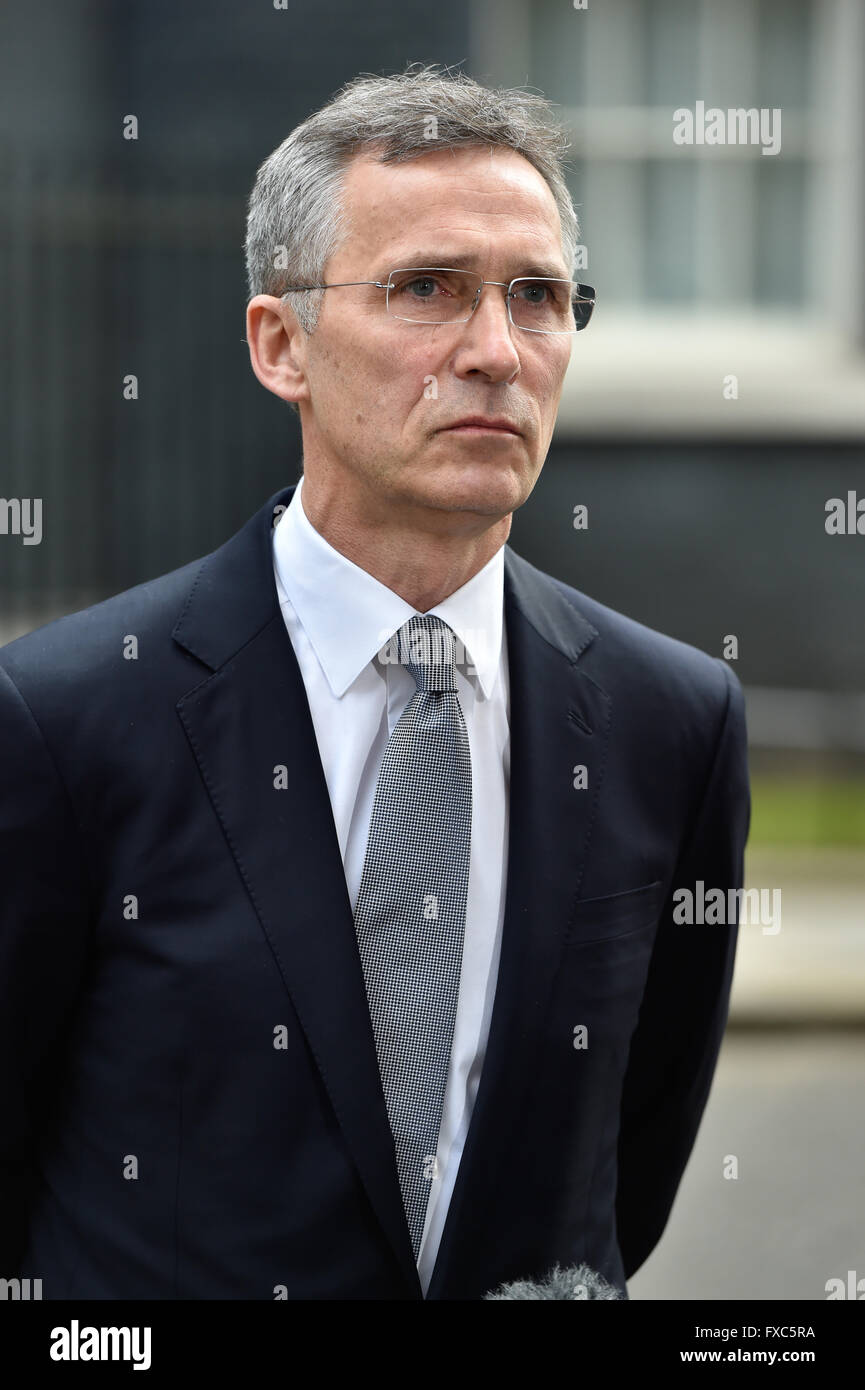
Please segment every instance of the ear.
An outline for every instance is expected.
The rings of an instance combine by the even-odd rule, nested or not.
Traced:
[[[251,299],[246,310],[247,339],[253,371],[263,386],[284,400],[294,402],[310,399],[305,372],[306,336],[288,302],[269,295],[259,295]]]

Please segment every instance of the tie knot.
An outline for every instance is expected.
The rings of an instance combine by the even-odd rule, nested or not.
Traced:
[[[406,665],[415,680],[419,692],[456,692],[455,665],[455,636],[448,624],[436,616],[419,615],[410,619],[399,631],[399,661]]]

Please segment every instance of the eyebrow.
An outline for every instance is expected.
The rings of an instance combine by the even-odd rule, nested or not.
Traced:
[[[395,269],[406,268],[446,268],[475,270],[477,258],[472,254],[446,255],[440,252],[407,252],[402,259],[391,258],[387,266],[382,268],[380,278]],[[561,279],[569,279],[560,266],[555,266],[551,263],[529,263],[518,274],[509,278],[520,278],[532,276]]]

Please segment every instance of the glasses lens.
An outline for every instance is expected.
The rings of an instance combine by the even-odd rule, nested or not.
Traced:
[[[515,281],[511,287],[510,308],[512,321],[520,328],[541,332],[570,333],[577,331],[573,302],[578,287],[570,280],[543,278],[522,278]]]
[[[576,296],[573,302],[573,308],[576,330],[579,331],[585,328],[591,319],[595,298],[595,289],[589,285],[578,283],[575,287]]]
[[[463,321],[469,318],[482,281],[481,276],[465,271],[431,268],[411,268],[391,271],[388,284],[387,310],[390,315],[410,321],[430,324]]]

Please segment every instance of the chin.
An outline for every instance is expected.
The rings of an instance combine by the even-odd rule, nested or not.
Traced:
[[[492,517],[501,517],[508,514],[523,504],[530,490],[518,483],[518,479],[512,478],[508,480],[469,483],[467,479],[455,481],[451,486],[439,486],[431,488],[424,494],[423,501],[428,505],[452,512],[471,512]]]
[[[421,489],[428,504],[437,505],[447,510],[471,510],[490,515],[505,515],[521,505],[534,487],[535,473],[524,459],[521,463],[489,459],[467,460],[452,461],[446,466],[432,471]]]

